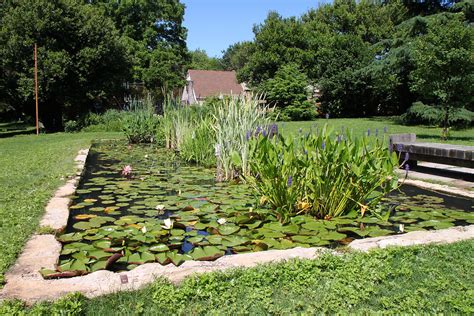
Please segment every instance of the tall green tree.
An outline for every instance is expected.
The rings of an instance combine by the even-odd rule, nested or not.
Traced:
[[[244,42],[239,42],[229,46],[223,53],[222,60],[223,67],[227,70],[234,70],[236,71],[243,68],[248,61],[254,50],[254,46],[253,42],[249,41],[242,41]]]
[[[191,64],[189,65],[189,69],[212,70],[224,70],[224,68],[221,59],[214,57],[209,57],[206,52],[206,51],[201,49],[197,49],[195,50],[190,52],[191,58]]]
[[[125,50],[119,39],[119,35],[112,20],[106,17],[102,9],[72,0],[33,0],[29,1],[11,1],[4,9],[0,31],[0,51],[1,71],[4,78],[4,101],[14,107],[16,113],[30,115],[34,113],[33,48],[36,42],[38,46],[40,116],[46,127],[51,130],[61,129],[63,121],[90,109],[95,104],[110,101],[121,88],[121,84],[128,76],[129,67]]]
[[[187,50],[186,43],[187,30],[183,25],[185,6],[178,0],[140,0],[128,1],[106,0],[82,0],[105,10],[105,14],[113,20],[130,57],[132,64],[133,81],[143,81],[148,89],[159,89],[164,88],[171,90],[176,87],[181,87],[184,83],[185,68],[191,61]]]
[[[444,113],[443,124],[445,136],[447,132],[450,112],[463,107],[467,107],[472,110],[474,102],[474,28],[465,26],[463,14],[453,14],[443,13],[424,18],[425,25],[423,33],[415,39],[413,47],[414,51],[413,56],[415,68],[411,74],[412,88],[425,103],[430,103],[442,108]]]

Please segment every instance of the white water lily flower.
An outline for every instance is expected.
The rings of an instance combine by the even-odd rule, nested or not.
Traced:
[[[164,220],[164,225],[160,226],[163,228],[168,230],[172,228],[173,227],[173,223],[171,219],[169,218]]]
[[[217,221],[218,224],[222,225],[226,223],[226,219],[224,218],[219,218]]]
[[[156,208],[156,210],[161,211],[163,211],[165,209],[165,205],[157,205]]]
[[[146,233],[147,231],[146,226],[143,226],[141,229],[142,233]]]

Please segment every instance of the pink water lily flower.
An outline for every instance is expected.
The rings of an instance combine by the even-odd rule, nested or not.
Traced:
[[[132,172],[132,167],[129,165],[125,166],[124,166],[122,170],[121,175],[126,177],[130,177]]]

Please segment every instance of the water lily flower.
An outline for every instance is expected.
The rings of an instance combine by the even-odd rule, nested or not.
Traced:
[[[166,218],[168,219],[165,219],[163,223],[165,225],[160,226],[164,229],[169,230],[173,227],[173,222],[170,218]]]
[[[141,229],[142,233],[146,233],[147,231],[146,226],[143,226]]]
[[[122,170],[121,175],[127,177],[131,176],[132,171],[132,167],[129,165],[125,165],[127,166],[124,166]]]
[[[218,224],[220,225],[224,225],[226,223],[226,219],[224,218],[219,218],[217,221]]]
[[[165,205],[160,205],[162,204],[158,205],[154,208],[159,211],[163,211],[165,209]]]
[[[404,224],[399,224],[399,230],[398,228],[399,232],[399,233],[403,233],[404,231]]]

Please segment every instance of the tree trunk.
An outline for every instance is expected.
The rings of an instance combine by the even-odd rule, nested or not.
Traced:
[[[443,122],[443,127],[442,138],[443,140],[447,140],[448,136],[449,122],[449,107],[447,104],[445,107],[445,114]]]

